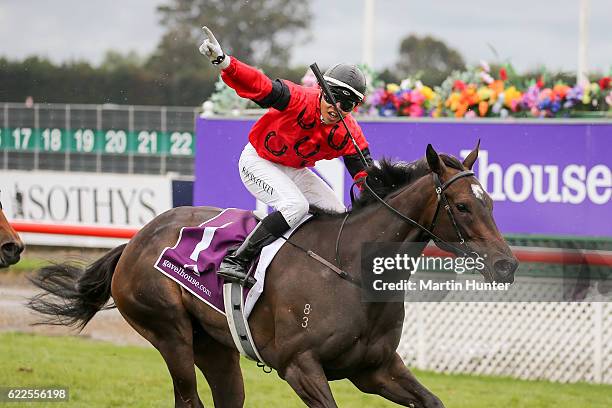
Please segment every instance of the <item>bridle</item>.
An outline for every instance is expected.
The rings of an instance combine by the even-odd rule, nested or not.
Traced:
[[[435,189],[437,196],[437,208],[432,222],[429,228],[424,227],[416,221],[406,216],[391,206],[375,193],[373,189],[367,184],[367,175],[363,180],[363,184],[368,191],[381,203],[387,208],[403,220],[419,228],[438,244],[450,248],[458,254],[462,254],[465,256],[470,256],[477,253],[469,249],[461,233],[444,192],[453,183],[461,178],[475,176],[471,170],[465,170],[456,174],[450,179],[446,183],[442,184],[436,173],[432,173],[434,178]],[[321,73],[316,63],[312,63],[310,67],[316,78],[324,94],[328,97],[337,113],[351,141],[356,152],[358,153],[364,168],[368,168],[368,162],[358,145],[336,104],[336,100],[328,84]],[[466,248],[466,250],[458,248],[442,239],[433,232],[434,231],[441,204],[445,208],[459,239],[459,245]],[[342,276],[346,276],[346,272],[342,271],[339,254],[339,244],[343,228],[350,214],[348,210],[339,230],[335,250],[336,262],[340,269],[332,265],[334,270]],[[355,184],[354,182],[350,189],[351,201],[354,202],[354,195],[353,191]],[[433,149],[429,144],[428,149]]]
[[[443,184],[436,173],[432,172],[434,184],[435,192],[437,196],[437,207],[432,220],[428,228],[402,213],[389,204],[375,192],[367,182],[367,175],[363,180],[363,186],[371,195],[385,207],[404,221],[418,228],[427,234],[431,240],[435,242],[451,249],[457,254],[469,257],[474,255],[479,256],[476,252],[470,249],[466,243],[450,207],[445,191],[448,187],[458,180],[466,177],[470,177],[474,176],[474,172],[470,170],[465,170],[456,174]],[[444,207],[452,224],[458,239],[459,245],[464,248],[460,248],[446,241],[434,233],[441,206]],[[340,261],[339,250],[339,246],[340,240],[344,226],[350,214],[348,211],[340,227],[335,248],[336,263],[342,268]],[[354,191],[354,187],[357,183],[356,181],[351,187],[350,192],[351,202],[355,202]]]
[[[432,173],[435,185],[435,191],[437,195],[437,207],[431,224],[428,231],[426,231],[431,237],[434,242],[439,242],[445,245],[451,245],[433,234],[436,224],[440,208],[443,205],[452,224],[456,234],[459,239],[459,245],[463,245],[467,246],[459,228],[455,218],[451,210],[450,205],[446,196],[445,191],[450,185],[461,178],[474,176],[474,172],[469,170],[463,171],[456,174],[445,183],[442,184],[437,173]],[[463,255],[466,255],[465,251]]]

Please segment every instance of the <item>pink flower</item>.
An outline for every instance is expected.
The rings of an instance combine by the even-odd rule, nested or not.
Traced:
[[[398,95],[400,95],[400,99],[402,103],[407,102],[409,103],[411,100],[411,92],[409,91],[403,91]]]
[[[412,104],[422,105],[425,99],[425,96],[418,90],[413,90],[410,94],[410,102],[414,103]]]
[[[467,119],[471,119],[476,118],[476,113],[472,110],[468,110],[470,111],[467,111],[464,117]]]
[[[369,99],[369,103],[374,106],[379,105],[382,101],[385,93],[383,89],[379,88],[378,88],[370,95]]]
[[[424,112],[423,108],[419,105],[415,104],[412,104],[409,109],[409,116],[414,117],[419,117],[423,116]]]
[[[520,99],[514,99],[510,101],[510,107],[513,112],[516,112],[518,109]]]
[[[318,86],[318,83],[316,78],[312,70],[308,69],[304,76],[302,77],[301,82],[303,86],[308,87],[314,87]]]

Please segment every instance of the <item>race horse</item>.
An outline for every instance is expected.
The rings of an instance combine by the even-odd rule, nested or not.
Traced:
[[[7,220],[3,211],[1,201],[0,204],[0,268],[5,268],[18,262],[21,254],[26,247],[20,237]]]
[[[463,247],[486,257],[486,268],[481,272],[487,281],[512,282],[518,262],[498,230],[492,216],[492,202],[470,170],[478,155],[478,145],[462,162],[451,156],[439,154],[429,145],[424,158],[409,164],[383,162],[368,169],[367,187],[347,214],[334,214],[320,210],[291,236],[292,245],[284,244],[267,269],[265,290],[249,317],[253,339],[264,361],[278,373],[309,407],[337,407],[328,381],[347,378],[363,392],[377,394],[400,405],[414,407],[443,407],[441,400],[423,386],[407,368],[397,353],[404,319],[404,304],[400,302],[363,302],[360,284],[360,251],[364,242],[420,242],[413,256],[418,256],[434,235],[439,246],[456,252]],[[233,342],[225,317],[153,268],[161,250],[176,243],[181,226],[199,224],[219,214],[222,209],[207,207],[180,207],[163,213],[143,227],[129,242],[114,249],[84,269],[69,265],[57,265],[42,269],[32,279],[44,292],[30,301],[30,308],[47,315],[46,323],[72,325],[82,328],[102,307],[116,307],[131,326],[157,349],[164,358],[173,381],[176,407],[203,407],[197,392],[195,366],[199,368],[209,384],[215,407],[243,407],[245,395],[239,354]],[[308,248],[327,260],[341,265],[348,279],[344,279],[323,263],[306,255],[299,247]],[[463,242],[460,248],[449,243],[458,241],[458,233]],[[449,207],[440,209],[439,196]],[[416,226],[430,225],[434,231]],[[106,304],[112,295],[114,306]],[[305,312],[309,323],[304,327]]]

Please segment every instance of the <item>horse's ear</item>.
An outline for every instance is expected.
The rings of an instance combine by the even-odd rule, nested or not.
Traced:
[[[426,151],[426,158],[429,166],[432,171],[439,175],[444,174],[445,166],[438,154],[432,146],[432,145],[428,143]]]
[[[463,166],[468,169],[471,170],[478,156],[479,149],[480,143],[480,139],[478,139],[477,145],[474,150],[472,150],[464,160],[463,162]]]

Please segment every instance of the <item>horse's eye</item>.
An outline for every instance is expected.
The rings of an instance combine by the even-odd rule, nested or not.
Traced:
[[[461,203],[456,205],[457,210],[464,213],[468,213],[469,211],[469,209],[467,205]]]

